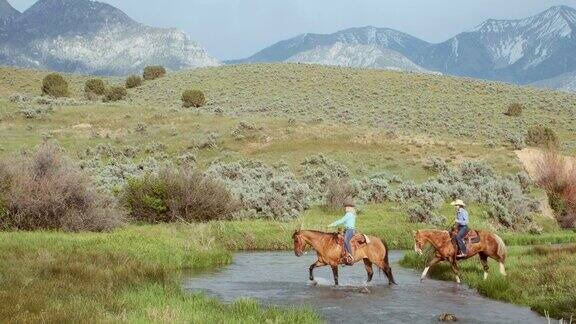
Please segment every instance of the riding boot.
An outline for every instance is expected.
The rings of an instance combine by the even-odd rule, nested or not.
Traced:
[[[349,253],[348,253],[345,259],[345,264],[348,266],[352,266],[353,264],[353,256]]]

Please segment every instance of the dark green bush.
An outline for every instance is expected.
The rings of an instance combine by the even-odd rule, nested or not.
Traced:
[[[182,97],[183,106],[186,107],[196,107],[196,108],[204,106],[206,101],[205,97],[203,92],[199,90],[187,90],[183,92]]]
[[[148,66],[144,69],[143,78],[146,80],[153,80],[161,77],[165,75],[166,71],[164,67],[160,66]]]
[[[559,146],[560,142],[555,132],[551,128],[544,126],[538,125],[534,125],[529,128],[525,137],[526,144],[532,146],[537,146],[551,148],[556,148]]]
[[[136,75],[132,75],[127,78],[125,84],[126,88],[129,89],[141,86],[143,81],[141,77]]]
[[[109,87],[106,91],[105,97],[105,101],[117,101],[122,100],[126,97],[127,93],[126,89],[124,87],[120,86],[111,86],[113,87]]]
[[[69,90],[67,81],[58,73],[53,73],[48,75],[43,79],[42,90],[42,94],[50,96],[57,98],[62,97],[69,97]]]
[[[106,90],[105,83],[100,79],[89,79],[85,84],[84,91],[86,95],[92,94],[100,96],[100,95],[104,95]]]
[[[505,113],[505,115],[513,117],[519,117],[522,113],[524,109],[524,106],[518,103],[513,103],[509,105],[507,110]]]
[[[125,187],[122,199],[129,211],[132,218],[136,220],[151,223],[173,222],[182,220],[191,222],[196,221],[206,221],[230,218],[239,208],[238,202],[222,182],[198,172],[192,172],[182,169],[177,171],[163,170],[157,175],[147,175],[141,178],[130,180]]]

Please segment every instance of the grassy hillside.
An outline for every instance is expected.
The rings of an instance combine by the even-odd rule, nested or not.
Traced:
[[[207,111],[221,110],[224,115],[239,117],[278,117],[282,119],[292,118],[304,121],[323,121],[329,124],[355,125],[383,132],[394,132],[411,136],[417,135],[427,138],[474,141],[490,140],[499,143],[503,140],[507,131],[519,132],[529,125],[537,123],[553,125],[570,147],[574,149],[574,139],[569,136],[576,128],[570,121],[576,117],[576,95],[497,83],[442,76],[385,71],[291,64],[271,64],[216,67],[173,73],[163,78],[148,82],[144,86],[130,91],[129,101],[139,106],[150,106],[167,110],[181,107],[180,96],[183,91],[190,88],[202,89],[206,94],[209,105]],[[5,96],[14,92],[39,93],[43,72],[2,68],[2,78],[0,82],[0,94]],[[526,105],[526,110],[519,119],[502,115],[508,105],[516,102]],[[87,78],[68,74],[75,97],[81,97],[82,82]],[[118,83],[124,80],[113,78],[108,83]]]
[[[572,122],[576,117],[576,95],[449,77],[396,72],[299,65],[274,64],[268,65],[234,66],[202,69],[173,73],[130,90],[127,100],[114,104],[88,102],[77,106],[55,107],[54,112],[38,119],[27,119],[18,112],[23,106],[8,101],[7,96],[15,92],[39,95],[43,72],[6,68],[0,68],[0,137],[8,139],[0,143],[0,155],[31,148],[46,139],[56,140],[76,157],[90,147],[106,143],[118,148],[137,147],[148,152],[160,149],[163,155],[178,156],[185,153],[211,131],[220,135],[220,142],[217,148],[196,153],[201,166],[216,158],[228,159],[245,158],[258,159],[266,162],[284,160],[294,166],[310,155],[321,152],[346,164],[354,172],[359,174],[386,169],[417,180],[427,177],[420,164],[428,156],[438,156],[454,162],[480,158],[503,170],[517,170],[519,166],[506,139],[509,134],[522,134],[532,124],[543,123],[552,125],[563,141],[565,151],[572,153],[576,147],[576,124]],[[187,88],[202,89],[206,94],[209,106],[199,109],[182,109],[180,101],[180,93]],[[237,141],[230,135],[240,121],[247,121],[263,129],[256,139]],[[82,100],[83,76],[66,75],[75,98]],[[527,107],[521,117],[507,117],[503,113],[511,102],[520,102]],[[107,79],[108,84],[120,83],[121,79]],[[140,158],[152,155],[141,151]]]

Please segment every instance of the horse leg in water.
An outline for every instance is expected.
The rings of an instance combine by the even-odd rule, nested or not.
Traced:
[[[391,268],[388,263],[384,260],[380,260],[374,262],[385,274],[387,277],[390,285],[395,284],[396,284],[395,280],[394,280]]]
[[[484,275],[484,280],[486,280],[488,276],[489,269],[488,262],[488,256],[484,253],[480,252],[479,255],[483,267]]]
[[[435,256],[427,265],[423,271],[421,277],[421,281],[423,281],[425,279],[430,268],[435,265],[442,260],[439,257]]]
[[[331,266],[333,274],[335,285],[337,286],[339,285],[338,280],[338,267],[337,265],[335,266]]]
[[[313,272],[314,268],[319,267],[325,266],[326,264],[317,260],[316,262],[312,264],[309,268],[309,278],[312,282],[314,279]]]
[[[372,263],[369,259],[365,258],[363,260],[364,262],[367,274],[368,277],[367,282],[371,282],[371,281],[373,277],[373,272]]]
[[[456,262],[458,261],[454,260],[451,262],[451,266],[453,273],[454,271],[456,281],[459,285],[461,283],[459,275],[459,271],[458,266]]]

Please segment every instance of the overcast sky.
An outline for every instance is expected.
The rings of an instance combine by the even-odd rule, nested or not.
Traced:
[[[508,19],[521,18],[535,14],[554,5],[564,4],[576,8],[576,0],[384,0],[173,0],[165,1],[121,0],[104,0],[106,2],[119,8],[136,20],[149,25],[165,27],[176,27],[188,33],[191,38],[201,43],[213,55],[222,60],[226,59],[246,57],[276,42],[303,33],[330,33],[346,28],[370,25],[378,27],[388,27],[408,33],[430,42],[441,42],[462,31],[469,30],[488,18]],[[35,0],[8,0],[13,6],[22,11],[35,2]]]

